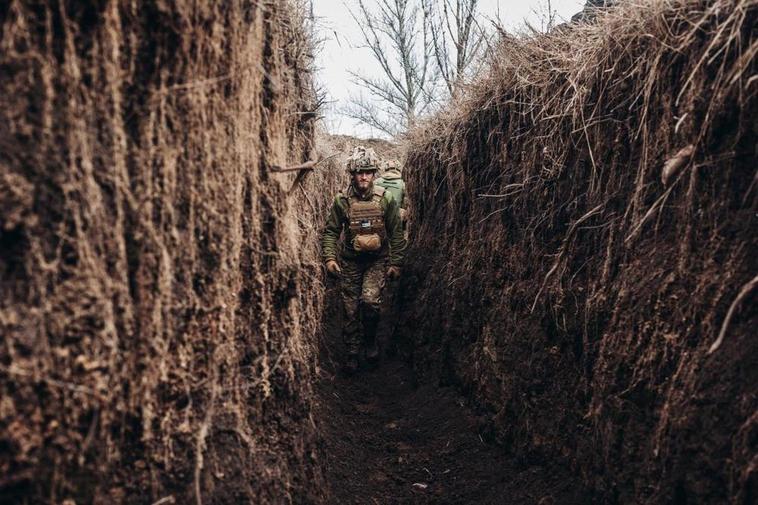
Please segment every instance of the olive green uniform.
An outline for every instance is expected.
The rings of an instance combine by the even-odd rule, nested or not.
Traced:
[[[402,262],[406,244],[403,234],[398,204],[390,193],[377,186],[372,187],[364,198],[351,187],[346,193],[339,193],[335,199],[322,236],[322,254],[324,262],[335,260],[341,265],[342,271],[341,292],[344,308],[343,335],[348,354],[356,354],[360,351],[361,337],[361,321],[363,328],[363,335],[368,340],[375,338],[380,312],[382,290],[384,286],[386,269],[389,265],[399,267]],[[364,251],[356,250],[356,236],[361,233],[356,231],[355,222],[356,209],[362,204],[374,201],[381,210],[381,245],[376,251]],[[340,251],[339,240],[342,234],[344,241]]]

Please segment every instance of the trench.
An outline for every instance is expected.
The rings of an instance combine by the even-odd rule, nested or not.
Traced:
[[[0,504],[472,503],[557,504],[587,503],[750,504],[758,502],[758,314],[757,155],[758,4],[753,0],[622,2],[596,22],[533,39],[510,39],[493,55],[493,69],[461,104],[446,110],[410,138],[404,161],[412,232],[402,296],[387,309],[382,338],[398,343],[398,353],[352,379],[340,375],[339,303],[334,280],[324,283],[317,238],[335,191],[345,187],[343,159],[359,140],[344,136],[322,146],[312,122],[321,108],[310,79],[311,42],[303,18],[292,2],[12,2],[0,8],[0,469]],[[317,158],[325,162],[308,178],[293,170]]]
[[[559,463],[546,460],[531,460],[510,455],[495,439],[487,417],[472,404],[456,385],[421,379],[413,368],[414,350],[397,324],[414,301],[397,295],[403,286],[385,287],[383,312],[378,337],[382,355],[379,365],[367,366],[362,360],[360,372],[351,378],[342,373],[340,366],[343,353],[340,329],[341,304],[339,300],[338,281],[330,280],[327,291],[325,322],[321,343],[321,370],[316,383],[317,413],[322,441],[322,465],[324,469],[328,503],[355,504],[410,504],[423,503],[446,504],[584,504],[591,498],[588,490]]]

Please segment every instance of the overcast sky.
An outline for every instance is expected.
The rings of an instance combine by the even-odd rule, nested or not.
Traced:
[[[355,95],[358,90],[347,70],[355,71],[364,74],[377,75],[376,65],[369,50],[361,47],[361,32],[349,12],[349,8],[355,12],[356,0],[312,0],[319,36],[325,41],[317,59],[318,73],[318,82],[327,93],[332,102],[326,109],[325,123],[329,132],[346,134],[362,137],[381,136],[378,132],[361,125],[350,119],[340,115],[338,111],[348,99],[351,93]],[[487,19],[498,19],[508,30],[517,30],[526,20],[539,27],[539,12],[546,12],[546,0],[479,0],[480,24],[492,26]],[[552,0],[552,8],[557,11],[559,22],[568,19],[582,8],[585,0]],[[371,4],[373,0],[367,0],[367,5]]]

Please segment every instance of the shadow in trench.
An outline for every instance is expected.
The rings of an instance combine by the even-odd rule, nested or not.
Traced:
[[[318,416],[322,438],[322,459],[330,492],[327,503],[356,504],[434,503],[439,504],[582,504],[591,503],[581,486],[564,470],[539,466],[519,466],[500,448],[481,435],[487,431],[484,420],[468,407],[467,400],[452,387],[439,387],[435,384],[417,384],[409,359],[409,342],[402,342],[400,352],[389,359],[384,352],[381,364],[375,369],[364,368],[354,377],[345,377],[339,371],[343,350],[340,332],[341,308],[335,283],[330,282],[328,287],[324,330],[321,343],[321,371],[316,389],[319,397]],[[387,342],[387,325],[381,339]]]

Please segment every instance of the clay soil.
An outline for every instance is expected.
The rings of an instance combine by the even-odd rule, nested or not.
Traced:
[[[456,504],[585,504],[593,501],[578,481],[566,469],[549,464],[536,464],[516,460],[491,440],[489,428],[456,389],[435,384],[419,384],[408,358],[403,352],[392,358],[385,357],[380,365],[374,369],[363,366],[358,375],[349,378],[339,371],[339,360],[342,354],[337,307],[329,307],[327,313],[322,356],[324,365],[317,386],[322,440],[321,455],[325,470],[329,503],[354,504],[408,504],[413,503]],[[328,298],[334,300],[336,294],[332,291]]]

